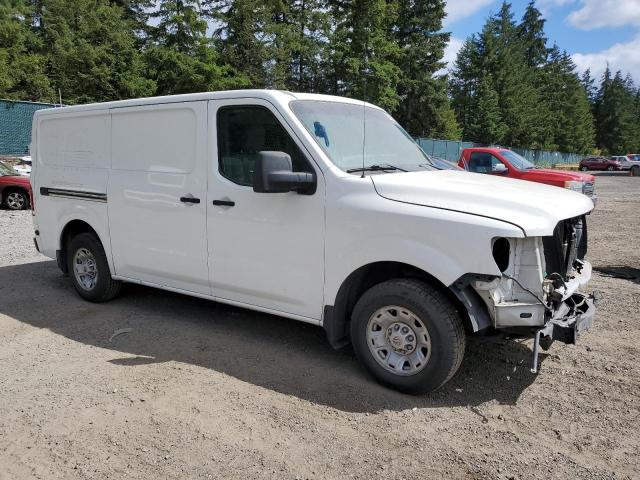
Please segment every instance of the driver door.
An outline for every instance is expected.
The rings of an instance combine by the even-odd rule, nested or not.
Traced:
[[[313,321],[320,320],[323,306],[325,224],[324,219],[324,179],[321,172],[293,131],[274,107],[268,102],[255,99],[211,100],[208,105],[210,148],[208,167],[207,222],[210,282],[214,296],[229,301],[278,311]],[[252,184],[255,163],[259,151],[283,151],[291,156],[294,170],[315,172],[318,187],[313,195],[305,195],[294,192],[282,193],[255,193]]]

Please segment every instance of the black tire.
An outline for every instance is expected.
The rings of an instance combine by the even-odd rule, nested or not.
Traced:
[[[611,165],[607,167],[607,171],[614,171],[614,166]]]
[[[588,167],[584,166],[583,166],[579,168],[581,169],[579,170],[584,171],[588,171]]]
[[[427,283],[411,279],[397,279],[384,282],[373,287],[363,294],[356,304],[351,319],[351,340],[356,356],[369,372],[382,384],[405,393],[417,394],[435,391],[451,379],[458,369],[464,356],[466,340],[462,319],[452,302],[442,293]],[[395,306],[408,309],[425,325],[431,343],[430,354],[422,369],[412,374],[403,375],[398,373],[393,373],[378,362],[369,347],[367,336],[369,322],[377,311],[387,306]]]
[[[640,167],[638,166],[633,166],[630,171],[630,176],[636,176],[634,177],[640,176]]]
[[[70,239],[67,250],[67,265],[69,274],[75,289],[80,296],[86,300],[93,302],[103,302],[111,300],[118,295],[121,289],[121,282],[113,280],[111,276],[105,252],[100,241],[94,233],[82,233]],[[76,253],[83,250],[88,251],[93,259],[93,264],[97,273],[96,280],[90,288],[82,284],[80,279],[74,268],[74,264],[76,261]]]
[[[24,191],[19,189],[12,188],[8,189],[4,192],[4,203],[5,207],[11,210],[23,210],[29,208],[29,198],[28,194]]]

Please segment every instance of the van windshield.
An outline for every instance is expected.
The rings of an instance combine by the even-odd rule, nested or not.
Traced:
[[[290,103],[294,113],[335,165],[345,171],[363,167],[380,166],[391,168],[375,168],[374,172],[381,173],[394,171],[435,169],[429,158],[407,132],[385,112],[375,108],[346,103],[308,100],[298,100]]]

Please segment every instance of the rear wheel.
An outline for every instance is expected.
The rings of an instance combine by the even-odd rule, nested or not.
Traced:
[[[630,171],[630,176],[640,176],[640,166],[633,166]]]
[[[610,165],[607,167],[607,171],[612,171],[614,170],[614,166]]]
[[[351,339],[356,356],[372,375],[382,384],[407,393],[422,393],[434,391],[446,383],[458,370],[465,351],[465,337],[462,320],[455,307],[446,296],[425,282],[408,279],[397,279],[378,284],[363,294],[355,306],[351,321]]]
[[[79,295],[86,300],[94,302],[102,302],[110,300],[119,294],[121,287],[121,282],[112,279],[104,250],[97,236],[91,233],[81,233],[71,239],[68,246],[67,254],[68,270],[74,286]]]
[[[584,166],[581,166],[580,169],[582,171],[588,171],[588,167]]]
[[[4,203],[7,208],[11,210],[22,210],[28,208],[29,205],[28,196],[26,192],[19,190],[10,190],[5,193]]]

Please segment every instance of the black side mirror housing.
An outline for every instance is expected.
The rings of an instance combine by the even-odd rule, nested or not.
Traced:
[[[262,151],[258,154],[253,177],[253,191],[259,193],[284,193],[292,191],[308,195],[315,193],[317,184],[314,173],[302,172],[293,172],[291,159],[289,155],[283,152],[273,151]]]

